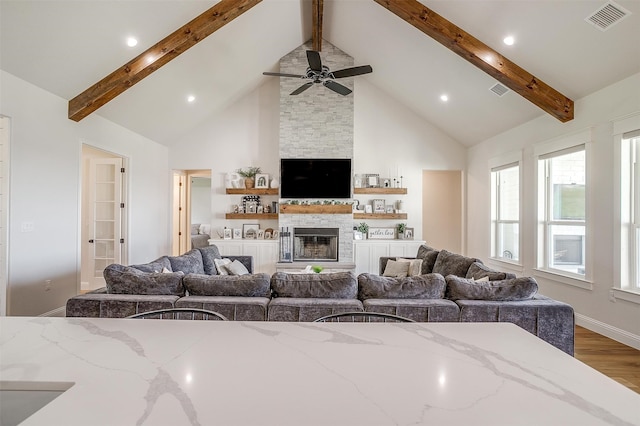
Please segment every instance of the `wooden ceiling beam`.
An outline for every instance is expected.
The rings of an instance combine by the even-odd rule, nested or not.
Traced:
[[[260,0],[221,0],[217,4],[171,34],[135,58],[116,70],[69,101],[68,108],[68,116],[70,120],[79,121],[122,93],[184,52],[245,12],[262,1]]]
[[[322,49],[322,38],[323,16],[323,4],[324,0],[312,0],[312,40],[313,50],[320,52]]]
[[[482,42],[425,6],[417,0],[373,0],[427,35],[468,61],[562,122],[566,122],[574,119],[574,102],[564,95],[534,76]]]

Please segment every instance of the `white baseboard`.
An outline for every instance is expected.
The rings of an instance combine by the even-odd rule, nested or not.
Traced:
[[[44,314],[39,315],[39,317],[65,317],[66,315],[66,308],[67,307],[64,306],[57,308],[48,312],[42,313]]]
[[[580,326],[629,346],[634,348],[640,350],[640,336],[628,332],[591,318],[581,314],[575,313],[576,325]]]

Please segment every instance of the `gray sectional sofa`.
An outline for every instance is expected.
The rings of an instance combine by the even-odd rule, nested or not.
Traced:
[[[350,272],[311,274],[300,274],[277,272],[271,276],[267,274],[251,274],[251,257],[225,256],[243,264],[246,269],[244,275],[220,275],[215,264],[223,259],[215,246],[208,246],[174,257],[163,257],[147,264],[129,266],[111,265],[105,270],[106,288],[71,298],[67,303],[67,316],[100,317],[122,317],[150,310],[172,307],[190,307],[217,311],[232,320],[263,321],[312,321],[327,314],[354,311],[387,313],[406,317],[419,322],[512,322],[569,354],[574,354],[574,313],[571,306],[538,294],[537,282],[531,277],[516,277],[512,274],[490,269],[479,260],[425,246],[420,247],[415,259],[380,258],[380,274],[361,274],[357,277]]]

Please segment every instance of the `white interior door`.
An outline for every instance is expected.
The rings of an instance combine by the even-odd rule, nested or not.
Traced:
[[[87,232],[83,233],[86,257],[86,262],[83,256],[86,273],[82,280],[88,291],[105,286],[103,271],[109,264],[122,262],[125,241],[123,234],[124,205],[123,196],[123,159],[118,157],[111,158],[93,158],[89,159],[88,188],[88,201],[87,208],[88,228]]]

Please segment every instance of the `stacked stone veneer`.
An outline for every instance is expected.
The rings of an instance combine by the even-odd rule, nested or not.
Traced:
[[[279,150],[280,158],[353,158],[353,94],[346,96],[339,95],[320,84],[315,84],[300,95],[293,96],[289,94],[308,81],[294,78],[280,78],[280,139]],[[339,229],[339,249],[338,258],[339,262],[353,262],[353,217],[348,214],[279,214],[279,227],[288,227],[292,232],[294,227],[322,227]],[[306,43],[288,54],[280,60],[280,72],[298,74],[303,74],[308,66],[306,51],[312,50],[311,43]],[[354,66],[353,58],[323,40],[321,56],[323,64],[335,70]],[[341,84],[353,90],[353,78],[336,80]]]

